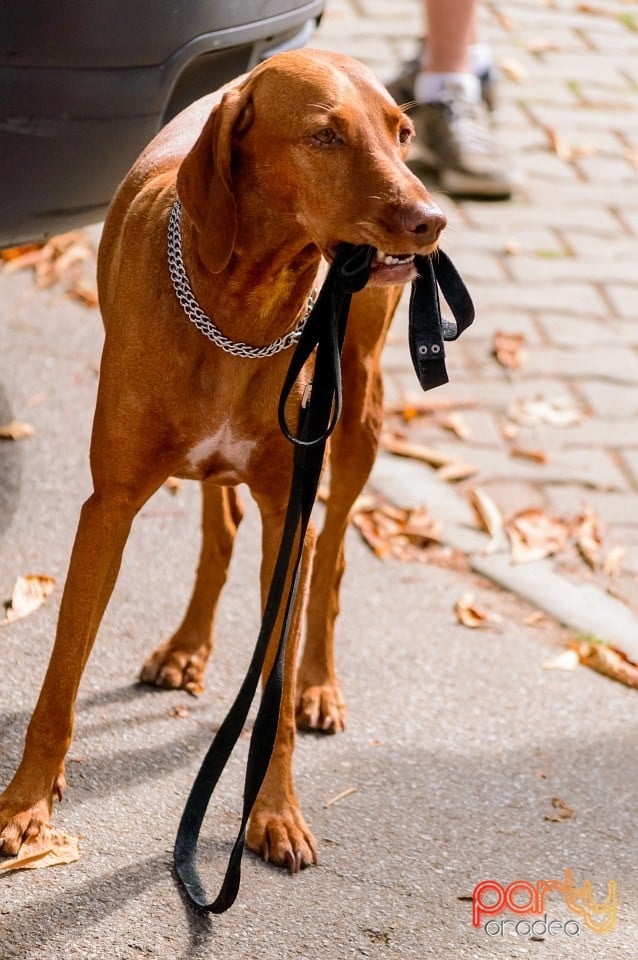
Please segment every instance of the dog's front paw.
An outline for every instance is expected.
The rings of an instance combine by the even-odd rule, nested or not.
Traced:
[[[305,729],[327,733],[336,733],[345,729],[345,704],[341,695],[339,684],[335,682],[321,685],[308,686],[301,689],[297,699],[296,716],[297,726],[301,729]]]
[[[143,664],[140,675],[141,682],[168,689],[184,689],[195,697],[204,691],[204,676],[206,664],[210,650],[206,644],[194,650],[187,650],[176,646],[173,637],[156,649]]]
[[[247,833],[247,846],[266,861],[288,869],[290,873],[296,873],[307,866],[318,863],[316,841],[305,822],[298,807],[292,807],[282,813],[273,812],[259,805],[258,800],[251,817]]]
[[[54,795],[60,800],[66,785],[63,774],[59,774],[54,783],[53,790],[46,796],[41,796],[44,791],[40,789],[27,792],[22,786],[17,776],[6,791],[0,795],[0,856],[16,856],[24,842],[34,840],[49,827]],[[39,795],[41,799],[28,799],[29,795]]]

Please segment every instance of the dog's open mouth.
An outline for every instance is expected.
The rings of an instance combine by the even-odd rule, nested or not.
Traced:
[[[414,253],[390,253],[377,249],[371,264],[369,283],[373,285],[400,284],[408,283],[415,279],[417,275]],[[332,262],[337,245],[326,248],[325,255],[328,262]]]
[[[414,279],[416,275],[414,263],[414,254],[400,254],[388,253],[378,249],[371,265],[370,283],[405,283]]]

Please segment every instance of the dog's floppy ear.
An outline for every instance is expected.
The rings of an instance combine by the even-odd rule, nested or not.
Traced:
[[[237,210],[232,181],[232,159],[233,135],[245,132],[252,121],[252,105],[248,88],[244,86],[227,92],[211,113],[196,143],[181,163],[177,177],[178,196],[197,231],[200,256],[208,268],[215,273],[224,269],[231,257],[237,231]]]

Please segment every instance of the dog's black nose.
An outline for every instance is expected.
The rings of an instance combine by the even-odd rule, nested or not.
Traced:
[[[441,209],[435,203],[416,203],[402,208],[401,218],[404,229],[418,237],[420,241],[432,243],[436,241],[447,224],[447,220]]]

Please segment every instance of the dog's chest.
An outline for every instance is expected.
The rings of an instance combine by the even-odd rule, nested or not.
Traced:
[[[230,485],[243,482],[248,474],[250,461],[255,447],[255,442],[239,434],[227,420],[222,425],[190,446],[181,472],[186,477],[199,480],[210,479],[222,484]]]

